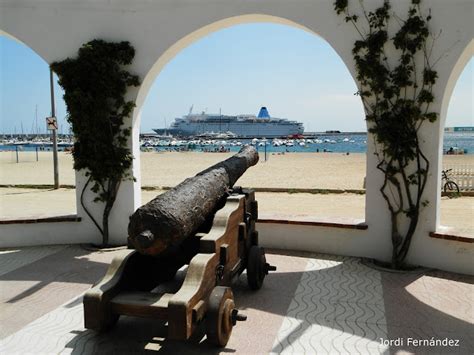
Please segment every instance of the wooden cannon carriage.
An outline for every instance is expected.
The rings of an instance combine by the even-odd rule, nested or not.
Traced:
[[[125,250],[113,260],[104,278],[84,295],[85,328],[101,331],[111,328],[122,315],[162,319],[168,321],[168,338],[176,340],[187,340],[204,321],[208,340],[217,346],[225,346],[237,321],[246,319],[235,307],[232,291],[230,287],[232,280],[247,269],[247,280],[250,288],[256,290],[260,288],[268,271],[277,269],[266,262],[264,251],[258,244],[258,232],[254,229],[258,214],[258,207],[254,191],[240,188],[226,189],[226,197],[216,200],[217,211],[211,218],[207,218],[192,235],[177,243],[173,243],[156,255],[150,254],[146,250],[157,250],[153,247],[145,248],[129,235],[130,249]],[[182,271],[187,264],[184,280],[176,292],[160,292],[160,286],[173,280],[180,269]],[[184,189],[178,185],[177,190]],[[147,230],[146,236],[152,233]]]

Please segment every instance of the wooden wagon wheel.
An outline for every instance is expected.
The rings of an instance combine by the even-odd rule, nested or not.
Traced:
[[[248,256],[247,267],[247,279],[249,287],[253,290],[257,290],[261,288],[265,277],[269,271],[275,271],[277,267],[269,265],[266,261],[265,253],[263,248],[255,245],[250,248]]]
[[[216,286],[213,290],[209,298],[206,316],[206,331],[207,339],[213,344],[222,347],[226,345],[230,337],[234,323],[233,320],[233,316],[235,305],[233,299],[233,295],[232,290],[228,287]]]

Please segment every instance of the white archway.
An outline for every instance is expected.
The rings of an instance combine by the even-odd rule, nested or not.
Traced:
[[[441,103],[441,109],[440,116],[442,120],[440,125],[439,136],[439,158],[438,177],[438,181],[441,181],[441,173],[443,169],[443,144],[445,136],[445,130],[448,110],[451,103],[452,96],[457,83],[468,64],[474,57],[474,39],[472,39],[464,49],[454,65],[448,78],[448,80]],[[441,204],[442,184],[438,184],[438,191],[437,216],[436,231],[440,230],[441,224]],[[447,226],[451,228],[455,226]]]
[[[270,23],[286,25],[306,31],[314,35],[319,36],[318,34],[306,27],[288,19],[280,17],[262,14],[247,14],[228,18],[214,22],[199,29],[187,35],[176,42],[163,53],[154,64],[143,79],[137,96],[136,103],[138,109],[140,109],[144,102],[148,92],[152,84],[166,64],[172,60],[179,52],[193,43],[214,32],[230,27],[241,24],[258,23]]]
[[[47,63],[49,63],[48,62],[44,56],[42,56],[40,52],[34,49],[31,45],[24,42],[23,41],[7,32],[3,31],[0,27],[0,36],[3,36],[9,39],[25,46],[32,50],[32,51],[44,61]]]
[[[449,104],[456,84],[461,74],[468,63],[474,56],[474,39],[472,39],[462,51],[450,72],[443,95],[441,99],[440,120],[438,142],[439,146],[438,153],[438,157],[437,178],[439,182],[441,179],[441,172],[443,168],[442,164],[443,158],[443,150],[444,132]],[[440,226],[440,216],[441,184],[437,184],[436,222],[436,230],[438,230]]]
[[[226,28],[233,27],[232,38],[235,42],[246,41],[247,37],[236,37],[241,30],[248,34],[250,28],[265,28],[267,37],[259,38],[258,44],[264,43],[265,49],[270,52],[276,48],[273,41],[281,33],[286,40],[278,40],[279,52],[291,52],[298,56],[298,50],[292,46],[292,41],[305,39],[305,46],[311,48],[318,48],[318,52],[312,51],[304,52],[303,56],[307,59],[300,65],[306,72],[304,79],[300,78],[303,88],[312,88],[299,90],[298,98],[291,97],[292,92],[281,89],[284,98],[272,105],[278,106],[281,100],[288,104],[301,97],[306,95],[312,102],[311,109],[300,110],[310,112],[315,115],[305,122],[306,132],[310,123],[322,125],[326,122],[332,122],[336,124],[330,117],[339,117],[343,115],[333,114],[339,110],[334,106],[342,106],[336,102],[326,105],[321,98],[329,92],[333,95],[347,95],[348,101],[352,108],[352,113],[345,109],[344,114],[352,119],[342,123],[337,122],[337,129],[351,122],[357,122],[357,131],[367,133],[362,102],[358,96],[353,95],[357,90],[356,83],[347,66],[341,59],[340,55],[322,37],[307,29],[288,20],[264,15],[247,15],[237,19],[233,18],[226,21],[220,21],[221,27],[207,26],[207,30],[212,27],[211,32],[202,30],[196,31],[177,42],[160,57],[144,80],[138,96],[143,95],[137,107],[143,112],[135,129],[141,125],[141,131],[151,115],[149,108],[150,101],[155,103],[152,118],[161,117],[159,106],[167,106],[170,111],[169,104],[163,104],[163,100],[175,101],[174,96],[167,93],[166,85],[160,84],[161,75],[173,81],[172,88],[185,70],[194,81],[200,74],[199,66],[193,62],[177,72],[173,62],[175,56],[177,62],[188,61],[191,57],[187,49],[193,44],[200,41],[206,43],[206,36],[222,31],[226,33]],[[337,190],[348,189],[359,190],[363,188],[363,183],[366,170],[366,151],[357,151],[356,154],[346,155],[334,153],[330,157],[325,154],[311,154],[311,158],[306,154],[295,154],[290,166],[274,163],[285,157],[272,157],[269,164],[260,164],[243,178],[241,184],[249,186],[246,177],[252,176],[253,187],[276,188],[281,189],[298,190],[302,188],[315,189],[332,189]],[[294,195],[278,194],[277,202],[271,205],[267,202],[269,198],[264,199],[265,195],[259,194],[261,201],[261,212],[268,215],[277,214],[282,218],[290,218],[295,215],[319,221],[323,219],[327,221],[334,220],[358,223],[365,221],[365,195],[344,194],[332,195],[336,200],[333,205],[345,205],[349,203],[352,208],[348,208],[339,213],[336,209],[327,209],[322,212],[320,206],[327,205],[323,200],[330,196],[299,194]],[[141,160],[142,164],[142,187],[157,186],[173,186],[181,180],[194,174],[188,171],[188,175],[183,174],[185,164],[176,163],[189,158],[184,154],[177,155],[170,154],[162,155],[158,158],[151,154],[142,154]],[[230,51],[234,53],[236,45],[222,39],[227,37],[222,33],[222,37],[211,37],[215,40],[219,39],[219,46],[206,47],[211,53],[202,50],[204,44],[199,44],[201,51],[201,56],[210,56],[219,63],[226,63],[222,75],[234,75],[244,68],[251,71],[258,67],[265,74],[265,69],[255,64],[258,60],[247,61],[244,67],[236,61],[230,64],[224,59],[219,57],[219,53]],[[279,59],[273,51],[271,55],[266,54],[272,61],[276,62],[280,70],[273,70],[270,78],[260,78],[267,86],[274,79],[273,85],[285,84],[292,87],[294,75],[287,77],[283,80],[278,73],[287,71],[292,74],[294,67],[298,67],[291,59],[286,61],[288,55],[283,55],[285,60]],[[159,159],[160,165],[167,166],[163,169],[169,173],[153,174],[156,179],[152,181],[146,167],[150,166],[151,159]],[[205,76],[201,76],[199,82],[205,83],[211,82],[222,91],[225,86],[216,77],[209,79],[213,70]],[[183,85],[174,95],[178,96],[193,97],[195,90],[188,90],[194,85]],[[352,171],[356,179],[350,178],[347,173],[339,175],[337,168],[348,163],[355,168]],[[276,207],[286,205],[281,200],[285,196],[291,200],[296,200],[298,195],[298,209],[293,202],[293,209],[290,207],[283,212]],[[302,174],[308,182],[299,182],[284,173]],[[232,101],[241,102],[244,107],[248,100],[243,102],[239,92],[232,94]],[[279,176],[279,183],[272,182],[258,177],[273,176]],[[239,52],[248,52],[252,50],[238,44]],[[309,164],[322,167],[316,172],[308,168]],[[264,104],[272,108],[271,102],[272,97],[267,97]],[[302,156],[306,156],[311,162],[300,163]],[[321,76],[332,78],[338,78],[335,80],[321,81]],[[323,85],[327,90],[316,91],[316,87],[321,88],[322,83],[328,83]],[[253,95],[261,97],[251,88],[247,89]],[[301,208],[300,200],[302,200],[308,208]],[[153,195],[144,196],[143,204]],[[157,86],[161,88],[160,94],[156,95]],[[171,172],[169,167],[180,166]],[[147,95],[145,91],[149,92],[146,101],[142,98]],[[179,107],[183,107],[186,103],[181,102]],[[361,143],[365,136],[355,136],[361,138]],[[279,169],[282,173],[269,169]],[[291,37],[287,38],[287,33],[291,33]],[[215,96],[213,96],[211,102],[215,102]],[[215,53],[212,48],[219,48]],[[286,95],[291,96],[287,101]],[[289,118],[301,117],[296,115]],[[268,174],[271,170],[275,174]],[[215,153],[213,158],[218,158]],[[159,100],[162,104],[156,104]],[[201,169],[207,167],[203,165]]]
[[[208,35],[227,28],[243,24],[262,23],[269,23],[288,26],[302,30],[323,39],[327,45],[331,47],[344,64],[355,84],[354,74],[351,68],[351,62],[352,58],[343,56],[336,50],[332,44],[317,33],[302,25],[286,18],[262,14],[246,14],[227,18],[211,23],[196,30],[183,37],[166,49],[153,65],[143,79],[137,94],[136,103],[136,107],[133,114],[133,150],[135,158],[139,156],[139,131],[141,120],[141,113],[143,105],[153,83],[160,74],[164,67],[184,49]],[[134,176],[140,181],[140,170],[139,161],[135,159]],[[137,208],[142,202],[137,201]]]
[[[144,82],[141,89],[128,91],[128,99],[136,100],[137,108],[126,125],[133,128],[133,137],[128,144],[137,158],[133,171],[138,181],[124,181],[110,219],[112,243],[121,244],[125,243],[128,217],[140,203],[139,149],[138,142],[140,107],[151,83],[160,69],[180,48],[211,31],[245,21],[261,20],[288,24],[318,33],[332,46],[342,59],[354,78],[355,70],[351,51],[358,34],[335,13],[332,1],[276,1],[272,0],[250,1],[246,0],[212,1],[205,5],[197,1],[117,1],[101,0],[86,2],[80,0],[39,2],[35,0],[9,1],[0,1],[0,20],[2,29],[32,48],[49,63],[75,55],[81,45],[95,38],[111,41],[128,41],[136,48],[136,56],[130,71],[140,76]],[[472,273],[471,261],[474,254],[472,244],[459,246],[449,241],[431,239],[428,234],[436,229],[439,188],[440,154],[440,137],[450,93],[449,82],[454,83],[456,75],[453,71],[465,49],[473,39],[472,20],[473,0],[460,0],[453,4],[447,1],[423,0],[423,8],[432,12],[434,19],[430,22],[433,33],[440,34],[433,49],[433,58],[439,58],[436,67],[439,77],[434,94],[436,99],[431,109],[440,112],[440,120],[422,129],[423,146],[432,168],[425,191],[430,204],[423,211],[407,262],[454,271]],[[390,259],[390,222],[386,205],[378,190],[382,179],[376,168],[376,159],[368,149],[367,160],[367,180],[366,215],[368,230],[360,231],[337,230],[318,227],[291,226],[291,234],[296,237],[288,244],[278,244],[279,247],[296,248],[348,255]],[[29,245],[40,242],[37,233],[41,229],[43,243],[69,243],[73,234],[73,242],[97,241],[98,233],[78,207],[78,215],[84,219],[72,227],[61,224],[45,223],[39,229],[37,225],[0,227],[1,233],[9,237],[2,240],[1,246]],[[404,14],[411,3],[407,1],[391,1],[392,12]],[[284,228],[276,226],[262,231],[275,243],[280,243],[275,235],[284,233]],[[380,5],[380,0],[365,0],[364,5],[369,11]],[[77,187],[80,191],[84,180],[79,171],[76,175]]]
[[[2,190],[3,207],[2,220],[28,219],[46,215],[76,215],[76,200],[74,190],[52,190],[51,193],[58,197],[60,202],[47,206],[33,202],[38,199],[42,200],[45,187],[54,185],[53,164],[52,132],[46,129],[45,118],[51,116],[50,75],[49,64],[32,48],[17,38],[4,31],[0,31],[0,44],[2,52],[1,82],[4,92],[0,93],[3,106],[0,115],[2,122],[2,134],[10,137],[1,143],[6,145],[1,151],[1,185],[18,189],[14,194],[7,190]],[[58,151],[59,183],[62,187],[74,185],[75,173],[73,168],[72,155],[65,153],[63,146],[59,144]],[[63,137],[63,126],[67,126],[64,103],[55,76],[54,78],[56,113],[58,119],[57,136],[60,144]],[[11,208],[10,204],[24,206],[20,209]]]
[[[452,69],[447,82],[441,102],[441,108],[440,117],[442,118],[441,125],[442,129],[446,124],[446,116],[449,104],[456,84],[461,74],[470,60],[474,57],[474,37],[464,49],[461,53]],[[440,133],[441,133],[441,142],[442,140],[442,133],[445,132],[443,128]]]

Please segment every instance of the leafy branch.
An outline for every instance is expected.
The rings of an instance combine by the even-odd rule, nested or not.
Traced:
[[[359,0],[361,15],[353,13],[349,10],[349,0],[336,0],[334,6],[336,13],[344,17],[345,21],[352,24],[360,36],[355,42],[352,52],[357,72],[358,92],[365,108],[368,130],[374,137],[377,144],[375,151],[378,160],[377,169],[383,173],[384,179],[380,190],[391,214],[392,268],[402,268],[419,220],[421,208],[428,203],[422,198],[427,183],[430,164],[421,147],[419,131],[426,122],[436,122],[439,113],[429,110],[434,100],[433,89],[438,76],[430,60],[434,39],[428,27],[431,18],[431,10],[426,17],[420,7],[421,0],[412,0],[405,20],[391,13],[391,6],[388,0],[373,11],[367,11],[363,5],[363,1]],[[398,31],[391,38],[389,32],[389,23],[392,18],[397,19]],[[406,231],[401,231],[402,217],[408,219],[408,227]]]
[[[108,246],[109,233],[108,218],[114,204],[122,181],[134,178],[129,171],[132,165],[133,157],[127,145],[131,132],[130,128],[124,128],[124,120],[129,117],[135,105],[133,101],[125,101],[125,95],[129,86],[139,86],[139,78],[122,68],[131,63],[135,54],[134,48],[127,42],[111,43],[96,39],[85,44],[79,49],[77,58],[73,59],[69,58],[59,62],[52,63],[51,67],[59,77],[59,83],[65,91],[64,98],[67,106],[68,116],[68,121],[71,125],[75,140],[73,152],[75,170],[85,170],[85,175],[88,179],[81,193],[80,203],[103,236],[102,246]],[[105,202],[102,218],[102,227],[96,220],[87,208],[84,202],[84,192],[91,183],[91,189],[96,195],[94,202]]]

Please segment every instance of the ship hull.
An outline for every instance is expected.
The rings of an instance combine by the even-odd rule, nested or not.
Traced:
[[[260,137],[271,138],[286,137],[291,135],[302,134],[304,130],[301,125],[290,123],[268,122],[255,122],[251,123],[245,122],[236,122],[214,123],[201,122],[197,123],[193,122],[186,122],[169,129],[153,129],[156,133],[161,134],[167,133],[177,136],[193,136],[208,133],[217,133],[232,132],[237,136],[243,138],[262,138]]]

